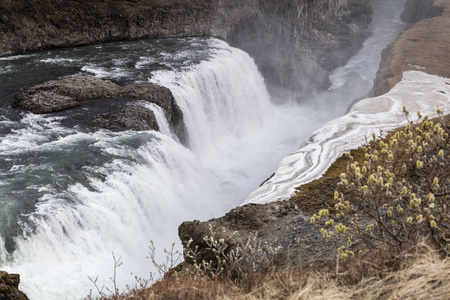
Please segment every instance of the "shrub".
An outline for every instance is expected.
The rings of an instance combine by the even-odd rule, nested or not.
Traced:
[[[373,142],[364,147],[365,157],[364,161],[355,161],[350,152],[345,153],[349,160],[347,170],[341,174],[339,186],[334,195],[335,204],[333,208],[321,210],[311,217],[311,222],[322,221],[325,225],[321,230],[323,237],[327,239],[337,236],[344,237],[345,244],[338,248],[339,256],[345,260],[350,256],[354,256],[355,249],[362,250],[358,245],[362,242],[371,250],[382,244],[386,244],[400,251],[407,245],[413,244],[425,236],[432,245],[448,256],[449,251],[450,227],[449,205],[450,183],[450,166],[449,128],[439,122],[435,123],[427,116],[417,113],[417,121],[411,121],[408,110],[403,109],[408,122],[407,126],[403,129],[391,134],[389,138],[375,142],[375,135]],[[439,121],[443,121],[443,112],[438,108]]]
[[[217,232],[210,223],[209,225],[210,236],[206,236],[202,239],[206,244],[207,253],[200,254],[198,245],[192,246],[192,239],[188,241],[184,251],[184,255],[191,263],[194,269],[187,269],[188,274],[192,276],[196,274],[205,275],[213,279],[224,278],[231,279],[235,281],[256,273],[264,273],[269,271],[276,256],[281,247],[275,247],[261,242],[256,233],[251,233],[245,243],[237,242],[234,237],[237,232],[229,233],[223,228],[221,232]],[[213,257],[209,261],[205,261],[204,257]]]

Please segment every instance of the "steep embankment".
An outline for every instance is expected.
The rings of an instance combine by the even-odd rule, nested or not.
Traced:
[[[272,91],[301,91],[306,94],[329,87],[328,71],[343,63],[357,51],[368,34],[367,25],[370,20],[370,9],[369,0],[329,0],[309,1],[233,0],[229,1],[215,0],[140,0],[136,1],[114,0],[94,0],[87,2],[68,0],[44,1],[7,0],[0,3],[0,55],[4,55],[56,47],[66,47],[118,40],[128,40],[152,37],[185,36],[212,35],[226,40],[234,46],[244,49],[254,58],[270,85]]]
[[[412,22],[404,33],[402,33],[396,41],[392,43],[384,50],[382,55],[383,59],[376,77],[374,87],[374,96],[378,96],[387,92],[402,79],[402,75],[404,71],[413,70],[418,70],[430,74],[445,77],[450,77],[450,35],[450,1],[446,0],[408,0],[408,8],[402,16],[403,20],[407,22]]]

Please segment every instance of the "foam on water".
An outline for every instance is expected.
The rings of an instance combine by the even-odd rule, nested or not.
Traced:
[[[48,117],[40,115],[30,114],[24,114],[23,118],[20,121],[20,125],[18,129],[12,129],[10,134],[3,136],[0,142],[0,153],[7,154],[15,153],[17,154],[25,152],[35,148],[42,144],[50,141],[60,134],[64,134],[71,131],[70,130],[56,126],[63,117]],[[12,121],[6,120],[4,122],[10,122]]]
[[[100,67],[87,65],[87,66],[82,67],[82,71],[93,74],[97,77],[101,78],[118,79],[131,77],[132,75],[131,73],[127,72],[122,68],[120,67],[116,67],[112,69],[108,69]]]
[[[100,164],[87,165],[80,162],[76,175],[52,174],[56,184],[38,182],[32,185],[39,197],[34,210],[22,214],[20,224],[23,235],[15,238],[16,249],[12,254],[13,258],[3,265],[4,269],[22,274],[22,289],[35,299],[75,299],[85,296],[93,286],[86,276],[99,276],[99,285],[108,284],[113,265],[112,252],[124,262],[117,272],[121,288],[134,282],[134,276],[147,277],[152,262],[146,260],[148,243],[152,238],[160,248],[168,247],[173,241],[177,241],[176,229],[183,220],[204,219],[219,216],[242,201],[248,193],[258,185],[282,157],[297,143],[298,132],[282,129],[300,122],[289,107],[274,107],[270,102],[263,80],[251,58],[243,51],[229,47],[226,43],[212,39],[208,42],[213,49],[208,60],[178,69],[161,71],[151,74],[151,80],[169,87],[183,112],[192,149],[186,148],[173,139],[168,125],[161,110],[148,103],[138,102],[154,111],[163,132],[131,132],[113,133],[108,131],[84,132],[62,128],[58,119],[28,114],[21,121],[30,123],[7,136],[9,140],[4,150],[10,154],[15,151],[31,152],[38,157],[50,155],[68,161],[67,167],[73,168],[67,156],[88,155],[78,151],[101,152],[91,157],[111,157]],[[16,165],[13,170],[24,173],[47,171],[60,167],[45,159],[45,164],[26,167]],[[101,76],[116,77],[115,66],[105,69],[92,64],[89,70]],[[279,125],[276,120],[287,119],[288,125]],[[276,147],[265,147],[275,137]]]
[[[169,39],[152,42],[152,47],[146,47],[145,41],[131,45],[126,43],[75,49],[60,55],[62,65],[104,78],[138,82],[153,82],[169,87],[183,112],[191,146],[189,150],[174,139],[160,109],[148,103],[138,102],[155,113],[161,132],[112,132],[104,130],[93,132],[66,128],[61,125],[61,119],[30,114],[23,115],[19,124],[5,136],[2,153],[10,162],[8,182],[16,176],[25,180],[17,188],[32,190],[36,201],[32,208],[19,213],[20,236],[15,237],[16,251],[7,253],[2,240],[0,249],[3,269],[21,274],[21,288],[33,299],[77,299],[87,295],[93,287],[87,276],[99,277],[99,286],[106,284],[111,287],[109,279],[113,273],[112,251],[118,257],[122,257],[123,264],[118,270],[118,282],[121,288],[134,283],[134,276],[147,277],[152,263],[146,259],[150,238],[154,240],[158,249],[169,248],[172,242],[177,241],[177,227],[182,221],[197,219],[203,220],[219,216],[238,204],[275,170],[280,159],[288,154],[317,128],[329,120],[341,114],[340,110],[322,110],[319,102],[276,106],[270,103],[264,82],[253,61],[247,54],[216,39],[208,39],[206,51],[202,39],[180,39],[175,46],[182,50],[174,52],[157,50],[175,43]],[[35,70],[39,71],[41,66],[57,63],[39,55]],[[335,105],[346,106],[354,98],[343,97]],[[114,47],[126,50],[123,58],[118,57]],[[27,155],[26,164],[21,161],[21,155]],[[327,99],[323,107],[330,107]],[[78,53],[83,58],[71,57]],[[139,51],[133,48],[140,43]],[[97,57],[106,61],[100,64]]]
[[[19,59],[32,57],[32,54],[28,55],[20,55],[10,56],[0,57],[0,61],[10,61],[17,60]]]
[[[44,63],[57,64],[72,63],[76,60],[73,59],[65,58],[48,58],[40,60],[40,62]]]

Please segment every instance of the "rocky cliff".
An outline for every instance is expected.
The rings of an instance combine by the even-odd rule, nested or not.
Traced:
[[[6,0],[0,2],[0,55],[5,55],[54,47],[64,47],[119,40],[128,40],[153,37],[210,35],[225,39],[234,46],[244,49],[253,56],[269,84],[271,91],[301,92],[309,94],[316,90],[327,88],[329,84],[328,71],[345,62],[361,45],[364,38],[368,36],[367,25],[370,20],[370,9],[369,0],[282,0],[278,1],[266,0],[133,0],[92,0],[88,2],[69,0]]]
[[[446,0],[409,0],[407,4],[407,8],[402,16],[405,21],[412,22],[396,41],[392,43],[383,51],[381,64],[375,80],[373,92],[374,96],[382,95],[388,91],[401,80],[403,72],[409,70],[417,70],[425,72],[429,74],[446,77],[450,77],[450,38],[450,1]]]
[[[227,252],[252,242],[257,241],[253,246],[259,247],[267,254],[271,253],[279,268],[302,269],[307,269],[311,266],[317,267],[324,266],[335,257],[335,253],[338,243],[334,242],[325,243],[320,231],[320,225],[310,223],[310,217],[305,214],[291,201],[270,203],[264,205],[250,204],[233,209],[223,217],[203,222],[195,221],[182,223],[179,228],[179,237],[183,244],[184,249],[189,249],[193,252],[197,250],[197,262],[215,260],[215,255],[208,246],[204,238],[214,236],[215,239],[225,241]],[[241,262],[239,268],[245,273],[252,273],[253,264],[258,262],[251,261],[246,263]],[[188,264],[193,262],[187,254],[185,257]]]
[[[364,40],[370,34],[367,30],[371,12],[369,1],[346,0],[342,1],[326,0],[302,1],[283,0],[279,1],[259,0],[257,8],[258,16],[242,19],[235,25],[227,36],[227,40],[233,45],[243,49],[252,55],[269,84],[269,89],[274,95],[289,96],[293,93],[301,91],[303,95],[310,95],[316,91],[328,88],[330,84],[328,76],[329,71],[343,64],[359,50]]]

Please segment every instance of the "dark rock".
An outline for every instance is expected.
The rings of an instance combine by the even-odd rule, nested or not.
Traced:
[[[369,0],[230,0],[165,0],[117,1],[91,0],[88,5],[81,1],[53,0],[30,1],[22,0],[5,0],[0,2],[0,55],[4,55],[54,47],[65,47],[119,40],[129,40],[152,37],[202,36],[207,35],[224,39],[234,46],[244,49],[254,58],[264,76],[272,94],[279,93],[283,96],[301,92],[306,94],[325,89],[329,87],[328,71],[346,62],[362,45],[363,40],[368,36],[367,26],[370,20],[370,7]]]
[[[185,249],[188,245],[188,240],[193,239],[189,246],[193,251],[197,245],[199,254],[196,259],[209,261],[214,259],[215,255],[208,247],[203,238],[211,236],[210,227],[211,225],[217,239],[224,238],[230,250],[243,245],[253,236],[257,233],[257,239],[263,244],[270,245],[274,248],[281,246],[276,257],[279,268],[304,269],[312,265],[317,266],[324,265],[336,257],[337,242],[326,242],[321,235],[319,225],[310,223],[309,218],[301,212],[293,202],[289,202],[271,203],[262,205],[256,204],[250,204],[233,209],[223,217],[205,222],[195,221],[182,223],[179,227],[179,237]],[[244,266],[240,266],[245,273],[251,271]],[[189,257],[185,257],[186,263],[193,263]]]
[[[18,274],[10,274],[4,271],[0,271],[0,300],[27,300],[29,299],[23,292],[19,291],[18,287],[20,282],[20,275]]]
[[[432,0],[408,0],[405,6],[405,11],[401,15],[402,21],[408,24],[418,22],[424,19],[430,18],[436,16],[442,15],[442,8],[437,6],[433,5],[434,1]]]
[[[49,113],[61,111],[70,108],[82,105],[84,103],[104,98],[110,98],[117,97],[121,92],[121,87],[108,80],[103,80],[89,75],[87,76],[68,76],[42,83],[28,89],[18,94],[15,99],[14,105],[22,109],[30,111],[37,114],[44,113]]]
[[[174,101],[173,95],[169,89],[161,86],[150,84],[131,84],[123,87],[122,94],[127,97],[143,100],[153,103],[157,105],[163,109],[166,114],[167,119],[170,121],[172,117],[173,106],[176,105]]]
[[[123,94],[128,97],[149,101],[161,107],[164,111],[167,119],[173,131],[183,145],[188,146],[188,137],[184,121],[183,113],[177,104],[170,90],[164,87],[151,84],[131,84],[124,86]]]
[[[150,109],[134,105],[128,106],[124,99],[148,101],[161,107],[173,131],[186,146],[187,136],[183,120],[183,115],[176,103],[170,90],[164,87],[151,84],[131,84],[122,87],[110,81],[88,76],[68,76],[42,83],[28,89],[16,95],[13,105],[17,108],[26,110],[36,113],[52,113],[59,112],[80,106],[87,107],[93,103],[110,102],[112,105],[99,105],[98,112],[93,119],[93,125],[113,130],[129,129],[136,130],[159,130],[155,115]],[[67,114],[69,118],[71,114]]]
[[[172,109],[173,107],[172,114],[172,115],[170,119],[170,124],[173,131],[180,141],[184,146],[189,146],[189,142],[187,130],[185,126],[183,113],[179,107],[175,102],[175,100],[173,100]]]
[[[129,106],[125,108],[119,113],[117,114],[106,113],[98,115],[93,121],[94,125],[108,129],[113,130],[125,129],[134,130],[152,130],[159,131],[159,127],[154,114],[152,111],[144,107],[138,106]]]

